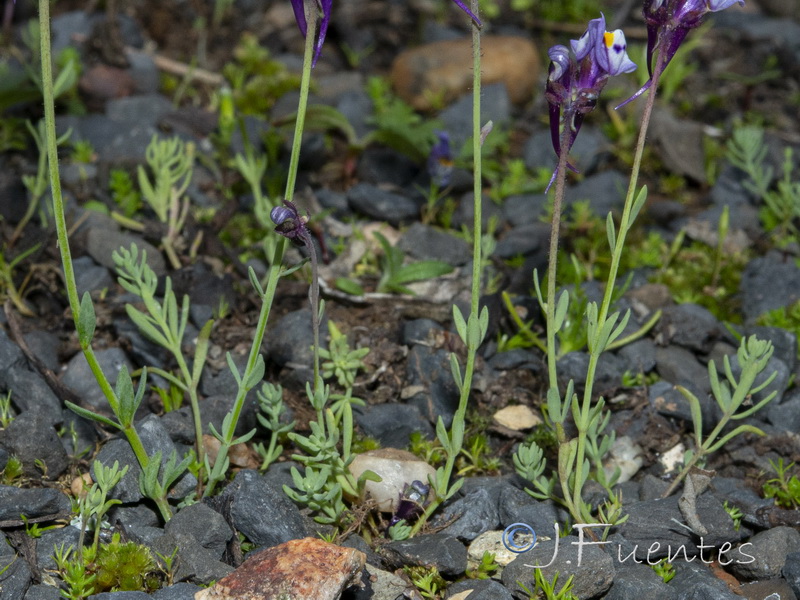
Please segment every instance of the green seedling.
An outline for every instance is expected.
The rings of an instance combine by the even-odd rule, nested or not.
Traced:
[[[406,284],[427,279],[438,277],[452,272],[453,268],[449,265],[440,261],[430,260],[421,261],[404,265],[404,254],[402,250],[390,244],[386,238],[379,232],[375,232],[374,235],[383,250],[383,257],[381,261],[381,274],[376,291],[385,293],[390,292],[413,295],[413,291],[408,288]]]
[[[342,334],[334,322],[329,319],[328,324],[330,340],[328,349],[320,348],[320,357],[324,361],[321,366],[323,379],[335,378],[340,387],[352,390],[358,371],[366,369],[363,359],[370,352],[369,348],[350,349],[346,335]]]
[[[5,429],[14,420],[14,413],[11,404],[11,396],[12,392],[8,391],[4,396],[0,394],[0,429]]]
[[[83,542],[86,528],[91,525],[94,529],[93,548],[97,549],[103,524],[103,518],[110,508],[122,502],[116,499],[108,499],[108,495],[128,471],[129,467],[119,468],[119,464],[116,460],[113,465],[107,467],[98,461],[94,461],[93,465],[95,482],[86,492],[79,502],[79,514],[81,533],[78,545],[79,550],[78,556],[82,559]]]
[[[285,409],[282,398],[282,386],[265,382],[257,393],[260,411],[257,415],[258,422],[270,432],[269,446],[265,448],[262,442],[255,443],[254,448],[262,458],[261,471],[265,470],[282,454],[283,446],[278,443],[279,438],[293,430],[297,421],[281,422]]]
[[[572,593],[573,581],[574,576],[572,574],[557,592],[556,589],[558,584],[559,572],[554,573],[552,581],[547,581],[540,568],[534,569],[534,588],[532,591],[519,581],[517,581],[517,585],[528,595],[529,600],[579,600],[577,596]]]
[[[147,262],[146,252],[142,252],[140,259],[137,246],[132,245],[130,250],[123,248],[114,252],[113,257],[119,276],[118,281],[125,290],[140,297],[144,303],[145,313],[130,304],[126,304],[126,311],[129,317],[145,336],[170,352],[178,366],[178,376],[157,367],[151,370],[188,395],[193,413],[195,440],[195,451],[201,464],[205,458],[202,440],[203,430],[199,405],[198,388],[208,349],[213,322],[209,320],[203,327],[197,337],[191,367],[184,354],[183,345],[189,314],[190,303],[188,295],[184,295],[180,308],[172,288],[171,278],[167,277],[162,302],[158,302],[156,295],[158,278]]]
[[[143,203],[141,193],[136,189],[132,178],[127,171],[119,168],[115,168],[110,170],[109,183],[109,190],[114,204],[118,207],[123,217],[130,219],[136,215],[143,207]]]
[[[19,484],[24,472],[22,463],[15,455],[11,455],[8,459],[4,468],[0,473],[2,476],[3,485],[12,485]]]
[[[751,179],[743,184],[764,203],[759,212],[763,224],[766,230],[771,232],[779,245],[784,246],[792,241],[800,240],[800,231],[797,224],[800,214],[800,181],[795,181],[793,176],[795,168],[792,149],[788,147],[784,149],[784,161],[782,165],[782,177],[778,180],[776,188],[772,190],[773,168],[765,164],[767,148],[763,140],[764,131],[757,127],[743,126],[735,129],[727,148],[727,158],[734,165],[746,173]]]
[[[694,428],[694,448],[687,451],[684,460],[684,467],[665,493],[664,497],[670,495],[693,467],[698,464],[702,465],[707,455],[720,449],[731,439],[744,433],[751,433],[764,436],[764,432],[752,425],[742,424],[723,434],[724,429],[730,422],[745,419],[760,410],[776,397],[777,389],[755,404],[751,400],[754,395],[763,390],[776,378],[778,372],[774,372],[761,383],[756,383],[756,379],[766,368],[774,349],[770,341],[760,341],[755,335],[742,340],[737,352],[738,366],[741,372],[738,378],[734,375],[729,358],[725,356],[723,360],[723,370],[726,380],[720,380],[714,361],[709,361],[708,370],[713,395],[723,415],[712,431],[704,438],[701,406],[698,398],[683,386],[677,387],[689,402]]]
[[[26,226],[38,211],[44,227],[47,222],[45,208],[40,204],[48,188],[48,170],[47,155],[45,145],[46,141],[45,124],[42,119],[35,128],[30,121],[26,121],[26,126],[35,143],[38,155],[37,169],[35,175],[23,175],[22,180],[24,185],[28,191],[28,205],[25,213],[14,230],[8,243],[8,247],[13,247],[22,234]],[[71,129],[55,140],[56,146],[64,145],[71,135]]]
[[[413,584],[424,598],[430,600],[435,600],[439,598],[439,594],[445,590],[446,583],[435,567],[415,566],[405,566],[404,571]]]
[[[178,270],[182,265],[176,253],[176,244],[187,219],[190,206],[189,199],[184,194],[192,178],[195,151],[192,143],[185,143],[178,137],[160,140],[155,134],[146,148],[145,158],[153,177],[152,182],[143,166],[138,167],[138,182],[143,198],[155,213],[159,221],[167,226],[166,234],[162,238],[162,244],[172,267]]]
[[[766,498],[774,498],[777,505],[787,509],[795,509],[800,507],[800,480],[795,473],[789,477],[788,472],[796,463],[784,464],[783,458],[779,458],[777,461],[769,460],[770,464],[776,473],[778,477],[768,480],[763,486],[763,490]]]
[[[723,502],[723,507],[733,521],[734,528],[737,532],[740,529],[743,516],[743,512],[737,507],[730,505],[727,500]]]
[[[297,76],[289,72],[285,64],[271,57],[268,49],[260,45],[257,37],[251,33],[243,33],[234,51],[234,60],[223,67],[222,73],[230,88],[236,112],[243,115],[255,115],[261,118],[270,112],[275,102],[287,93],[298,88],[299,80]]]
[[[758,318],[758,324],[763,326],[780,328],[793,333],[796,337],[800,338],[800,301],[791,304],[771,310],[765,313]],[[800,357],[800,347],[798,347],[798,357]]]
[[[467,577],[474,579],[489,579],[501,566],[495,561],[495,554],[485,550],[480,562],[474,569],[467,570]]]
[[[662,579],[664,583],[669,583],[673,579],[676,574],[676,572],[673,564],[665,559],[663,559],[650,566],[654,572]]]

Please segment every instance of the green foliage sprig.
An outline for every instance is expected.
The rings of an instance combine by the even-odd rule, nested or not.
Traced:
[[[156,214],[160,222],[167,225],[167,232],[162,238],[162,244],[173,268],[178,269],[181,265],[176,253],[175,245],[185,224],[190,205],[189,200],[184,194],[192,178],[194,162],[194,144],[186,143],[177,137],[160,140],[155,134],[146,148],[145,158],[153,175],[153,182],[148,176],[143,166],[138,167],[138,182],[144,199]]]
[[[81,533],[78,545],[80,558],[82,558],[83,542],[84,536],[87,526],[92,525],[94,529],[93,547],[97,548],[103,523],[103,518],[110,508],[122,501],[115,499],[107,499],[111,491],[127,473],[129,468],[127,465],[120,470],[118,460],[112,465],[107,467],[97,460],[93,464],[95,482],[80,500],[78,509],[80,521]]]
[[[577,596],[572,593],[573,581],[574,575],[570,576],[557,592],[556,589],[558,584],[559,572],[554,573],[552,581],[547,580],[540,568],[534,569],[534,589],[531,590],[517,580],[517,585],[527,594],[530,600],[579,600]]]
[[[665,559],[663,559],[650,566],[653,570],[662,580],[665,584],[670,582],[675,576],[676,572],[673,564]]]
[[[774,190],[772,186],[774,173],[772,167],[766,165],[767,148],[763,139],[764,133],[762,129],[750,125],[735,128],[727,147],[727,158],[734,165],[746,173],[751,179],[743,184],[760,199],[764,202],[759,212],[762,222],[767,230],[772,232],[777,242],[781,245],[800,239],[800,232],[797,223],[800,218],[800,181],[794,181],[795,162],[793,158],[793,150],[789,147],[784,148],[784,160],[782,166],[782,175]]]
[[[306,505],[317,513],[314,519],[321,523],[342,525],[347,508],[343,498],[356,499],[361,497],[366,480],[380,481],[380,477],[371,471],[366,471],[356,480],[347,468],[354,458],[351,452],[353,432],[353,419],[351,406],[345,403],[341,424],[337,423],[332,410],[324,408],[329,391],[328,386],[320,387],[316,392],[308,385],[307,392],[311,403],[321,418],[310,423],[311,434],[307,436],[292,432],[287,435],[305,454],[296,454],[291,457],[306,466],[303,474],[293,467],[291,473],[296,490],[284,485],[283,490],[293,501]]]
[[[162,303],[157,301],[156,294],[158,280],[156,274],[148,264],[146,252],[140,254],[135,243],[130,249],[122,248],[112,254],[119,276],[118,281],[123,288],[142,299],[146,313],[127,303],[126,310],[129,317],[145,336],[170,352],[178,366],[178,376],[157,367],[150,370],[161,376],[188,395],[192,408],[195,438],[195,451],[201,464],[204,460],[202,437],[203,431],[199,405],[198,388],[208,349],[213,321],[208,320],[197,336],[191,367],[184,355],[182,346],[188,322],[190,302],[188,295],[184,295],[180,308],[172,288],[171,278],[166,277]]]
[[[129,173],[122,169],[117,168],[110,171],[109,188],[113,201],[120,209],[124,217],[130,218],[140,211],[143,206],[141,194],[135,187],[132,179]]]
[[[262,442],[255,443],[254,448],[262,458],[261,471],[266,470],[281,454],[284,448],[278,442],[280,436],[286,434],[294,429],[296,421],[282,423],[281,419],[285,409],[282,398],[282,386],[265,382],[257,393],[260,411],[257,415],[257,419],[262,426],[270,431],[269,447],[265,448]]]
[[[665,492],[664,497],[672,493],[678,485],[693,467],[704,460],[707,455],[720,449],[733,438],[744,433],[764,435],[763,431],[752,425],[742,424],[723,434],[725,428],[729,422],[745,419],[760,410],[776,397],[777,389],[753,405],[750,398],[771,384],[777,375],[775,371],[761,383],[756,383],[756,379],[766,368],[774,350],[771,342],[759,340],[756,336],[743,338],[737,353],[738,367],[740,371],[738,378],[734,375],[728,355],[723,358],[723,372],[726,380],[720,380],[714,360],[709,361],[708,370],[713,395],[722,413],[721,417],[715,427],[707,436],[703,438],[703,422],[701,404],[695,395],[681,385],[677,387],[689,402],[694,429],[694,448],[686,452],[683,469]]]
[[[383,257],[381,263],[381,276],[377,286],[377,292],[392,292],[413,295],[413,291],[408,288],[405,284],[437,277],[452,272],[453,268],[446,263],[434,260],[420,261],[404,265],[404,253],[400,248],[391,245],[384,235],[376,231],[374,235],[383,250]]]
[[[495,554],[485,550],[480,561],[474,568],[467,571],[467,576],[474,579],[489,579],[501,567],[495,560]]]
[[[764,483],[763,490],[766,498],[775,498],[776,505],[789,509],[795,509],[800,507],[800,481],[796,474],[788,475],[790,469],[796,464],[794,463],[785,464],[781,457],[777,461],[769,460],[770,464],[778,476],[771,479]]]

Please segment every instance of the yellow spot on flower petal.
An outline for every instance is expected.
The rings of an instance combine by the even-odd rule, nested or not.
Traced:
[[[604,35],[604,40],[605,44],[609,49],[613,44],[614,38],[614,34],[611,32],[605,32]]]

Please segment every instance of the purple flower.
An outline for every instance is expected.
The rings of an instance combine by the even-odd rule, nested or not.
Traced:
[[[331,16],[332,4],[332,0],[316,0],[316,4],[322,9],[322,18],[320,24],[312,66],[313,67],[316,63],[319,56],[325,39]],[[305,0],[291,0],[297,24],[304,38],[307,36],[307,23],[305,13]]]
[[[744,0],[644,0],[643,13],[647,26],[648,35],[647,62],[650,79],[632,96],[615,108],[620,108],[638,97],[651,87],[653,78],[653,56],[656,49],[663,54],[661,72],[669,64],[691,29],[697,28],[709,12],[721,11],[737,3],[744,6]]]
[[[448,133],[444,131],[435,132],[438,139],[431,149],[427,162],[427,170],[432,180],[440,187],[445,187],[449,184],[449,180],[452,173],[454,163],[450,145],[450,139]]]
[[[463,10],[479,27],[482,25],[481,22],[475,14],[467,7],[465,3],[460,0],[453,0],[457,6]]]
[[[283,206],[277,206],[272,209],[270,213],[271,220],[276,224],[275,231],[290,240],[297,245],[309,245],[310,239],[307,227],[308,217],[300,215],[294,203],[284,200]]]
[[[552,46],[547,53],[551,60],[545,94],[549,105],[551,137],[555,153],[560,156],[561,149],[562,127],[566,129],[567,150],[572,147],[585,117],[595,107],[600,93],[609,77],[633,71],[637,68],[627,55],[625,37],[622,31],[606,32],[605,20],[602,14],[600,18],[590,21],[587,30],[580,39],[571,41],[571,52],[565,45]],[[555,171],[548,189],[556,177]],[[569,163],[568,168],[575,170]]]

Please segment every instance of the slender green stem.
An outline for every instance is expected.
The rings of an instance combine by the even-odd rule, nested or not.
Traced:
[[[472,281],[470,309],[470,322],[479,320],[482,262],[482,182],[481,155],[481,50],[480,27],[477,22],[472,21],[473,67],[473,197],[474,204]],[[415,536],[446,497],[455,462],[462,449],[464,426],[474,370],[476,354],[481,341],[478,337],[467,335],[467,356],[458,405],[450,432],[450,447],[444,467],[443,489],[436,489],[433,498],[413,527],[410,535]],[[479,0],[472,0],[470,7],[474,15],[479,16]]]
[[[250,350],[244,372],[241,376],[228,430],[222,432],[224,439],[221,444],[214,466],[210,471],[208,484],[204,492],[205,498],[211,495],[217,483],[225,477],[225,473],[217,466],[223,464],[232,445],[235,435],[235,430],[249,389],[247,384],[256,368],[272,305],[280,276],[283,269],[281,264],[287,239],[279,237],[274,251],[272,265],[269,272],[267,286],[261,299],[261,307],[252,344]]]
[[[310,10],[306,10],[307,32],[305,43],[304,57],[299,100],[285,196],[286,200],[291,201],[295,190],[304,125],[309,93],[318,15],[318,10],[315,2],[306,2],[306,6],[310,6]],[[319,342],[319,296],[317,259],[313,241],[310,236],[306,236],[305,243],[311,256],[312,268],[312,280],[310,294],[312,316],[313,342],[313,391],[317,394],[322,383],[320,375]]]
[[[569,150],[569,127],[567,123],[560,135],[560,148],[556,176],[550,236],[548,264],[548,276],[546,296],[546,321],[547,349],[549,384],[551,388],[558,390],[556,361],[558,353],[555,340],[556,330],[555,325],[557,265],[561,218]]]
[[[292,201],[296,183],[301,145],[310,86],[311,74],[318,17],[318,11],[314,2],[305,2],[306,6],[312,5],[311,10],[306,10],[307,30],[304,53],[303,68],[293,142],[291,152],[285,195],[285,200]]]
[[[61,256],[66,291],[69,304],[76,327],[80,306],[69,244],[63,198],[61,189],[57,155],[51,48],[49,0],[39,0],[42,81],[45,121],[46,144],[54,215],[58,244]],[[119,413],[119,402],[111,385],[99,364],[90,343],[81,344],[81,349],[96,380],[115,415]],[[133,424],[128,424],[122,429],[142,469],[148,465],[150,459]],[[171,509],[164,498],[155,500],[165,521],[171,517]]]
[[[631,226],[631,214],[635,200],[641,163],[661,72],[664,67],[663,53],[659,51],[653,73],[652,82],[642,114],[632,170],[618,232],[612,254],[611,263],[602,301],[598,314],[598,333],[605,322],[609,312],[620,262],[627,234]],[[585,454],[587,430],[588,432],[594,379],[598,362],[603,349],[594,344],[593,350],[590,354],[585,388],[577,426],[578,434],[575,468],[577,473],[581,472]],[[575,476],[573,497],[576,503],[580,501],[582,484],[580,476]],[[591,515],[583,515],[583,519],[588,519]]]
[[[231,425],[227,431],[222,432],[224,437],[214,467],[209,475],[209,481],[203,496],[209,496],[213,491],[217,483],[226,476],[219,466],[223,465],[234,439],[235,428],[242,410],[248,390],[247,385],[256,367],[270,312],[279,280],[283,270],[282,264],[287,239],[281,236],[277,240],[272,259],[266,288],[261,299],[262,304],[246,367],[242,375],[231,415]],[[316,9],[307,11],[307,32],[300,92],[296,122],[285,195],[285,200],[292,201],[296,182],[305,116],[310,86],[311,66],[313,59],[317,17]],[[317,386],[319,358],[316,349],[318,345],[318,322],[315,334],[315,386]],[[312,319],[318,318],[312,314]]]

